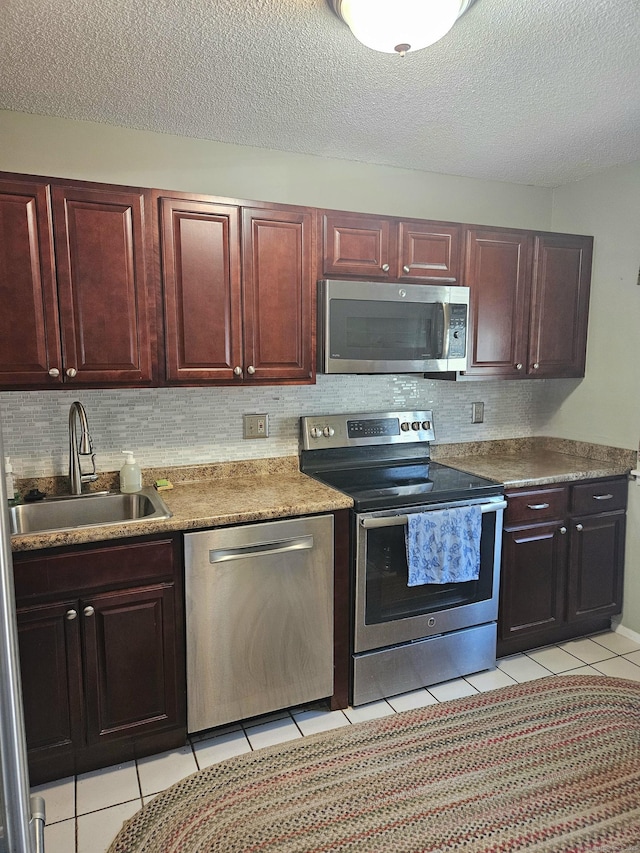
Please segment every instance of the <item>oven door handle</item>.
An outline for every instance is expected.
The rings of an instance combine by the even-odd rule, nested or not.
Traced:
[[[369,529],[406,525],[408,522],[408,516],[406,515],[400,515],[381,517],[362,517],[359,521],[362,528]],[[480,505],[481,512],[485,513],[498,511],[507,507],[507,501],[500,501]]]

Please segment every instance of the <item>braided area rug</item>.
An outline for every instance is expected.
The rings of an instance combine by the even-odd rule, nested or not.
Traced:
[[[640,683],[598,676],[567,676],[546,678],[322,733],[232,758],[192,775],[155,798],[123,826],[107,853],[331,853],[417,853],[421,851],[463,851],[469,853],[620,851],[640,851]]]

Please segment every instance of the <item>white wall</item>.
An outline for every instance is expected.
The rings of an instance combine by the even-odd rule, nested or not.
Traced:
[[[640,161],[626,166],[612,168],[582,181],[557,189],[554,194],[552,229],[594,234],[594,256],[586,377],[571,393],[558,400],[559,406],[549,405],[551,416],[543,430],[549,434],[636,449],[640,442],[640,288],[638,284],[640,264]],[[627,523],[627,543],[623,626],[640,634],[640,487],[630,483]]]
[[[0,170],[205,193],[240,198],[484,224],[546,229],[550,226],[552,193],[549,189],[483,181],[303,155],[297,155],[75,121],[0,111]]]

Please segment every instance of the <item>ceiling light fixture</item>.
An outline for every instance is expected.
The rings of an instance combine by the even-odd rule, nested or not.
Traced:
[[[396,52],[403,56],[409,51],[415,51],[431,45],[446,35],[460,17],[476,0],[329,0],[332,9],[349,27],[356,38],[366,46],[374,50],[389,53]]]

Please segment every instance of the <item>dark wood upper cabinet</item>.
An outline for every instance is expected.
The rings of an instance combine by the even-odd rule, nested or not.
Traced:
[[[63,383],[93,385],[150,385],[153,379],[155,331],[155,301],[148,266],[149,226],[145,219],[145,192],[118,187],[37,182],[14,182],[2,180],[0,184],[2,231],[0,238],[0,283],[5,309],[0,325],[0,384],[9,387],[54,387]]]
[[[392,261],[390,250],[391,224],[389,220],[378,217],[336,212],[322,215],[323,274],[332,278],[349,277],[356,277],[368,279],[388,279]]]
[[[152,307],[149,290],[145,241],[144,195],[141,191],[54,186],[52,192],[59,304],[63,342],[63,367],[66,379],[94,383],[149,383],[152,378],[151,325]]]
[[[240,272],[239,210],[236,206],[163,197],[160,201],[163,287],[167,379],[171,382],[232,381],[236,379],[234,368],[242,364],[242,330]]]
[[[553,234],[536,236],[533,269],[531,314],[529,336],[528,370],[534,376],[573,377],[584,376],[593,237]]]
[[[532,236],[525,232],[475,228],[466,230],[464,282],[470,289],[470,309],[469,366],[465,374],[483,376],[522,376],[526,374],[528,328],[533,246]]]
[[[243,260],[244,376],[255,381],[304,381],[313,378],[312,348],[314,311],[313,299],[313,260],[312,247],[314,218],[311,211],[261,208],[242,208],[243,236]]]
[[[468,370],[446,378],[495,378],[581,377],[584,373],[593,238],[301,207],[4,173],[0,178],[0,388],[131,387],[183,384],[310,383],[315,379],[315,279],[324,277],[401,283],[466,285],[471,289]]]
[[[471,288],[470,326],[472,331],[468,376],[500,376],[510,378],[579,377],[584,375],[592,246],[593,238],[560,234],[537,234],[527,231],[469,228],[466,233],[463,283]]]
[[[48,381],[53,385],[61,383],[61,344],[58,311],[49,191],[47,184],[6,179],[0,179],[0,300],[2,304],[0,315],[0,386],[36,387]],[[49,370],[57,371],[57,375],[50,377]]]
[[[314,376],[312,353],[315,307],[312,300],[313,281],[314,212],[307,209],[275,205],[247,207],[178,195],[159,198],[167,380],[170,384],[292,382],[310,382]]]
[[[461,234],[462,226],[454,223],[443,223],[419,220],[404,220],[334,211],[324,213],[321,218],[322,261],[321,274],[333,278],[341,277],[390,281],[423,282],[457,284],[459,279]]]
[[[436,284],[459,284],[461,233],[461,226],[449,223],[425,222],[409,220],[397,222],[395,227],[397,236],[396,249],[396,276],[399,280],[429,282]]]

